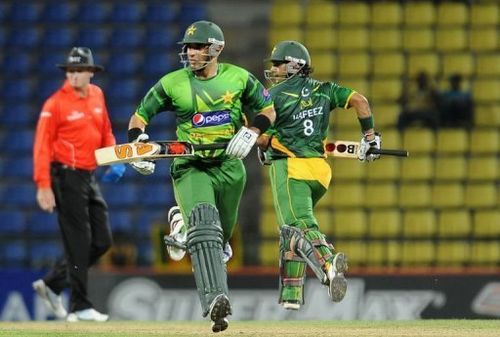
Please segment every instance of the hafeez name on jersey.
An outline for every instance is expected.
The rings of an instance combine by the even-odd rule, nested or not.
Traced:
[[[303,110],[296,114],[295,114],[292,116],[294,120],[299,120],[307,118],[309,118],[320,115],[323,115],[323,108],[321,105],[320,107],[316,107],[311,109]]]

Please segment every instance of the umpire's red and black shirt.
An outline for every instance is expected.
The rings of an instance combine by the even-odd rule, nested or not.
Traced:
[[[45,103],[40,114],[37,126],[34,147],[34,180],[38,188],[51,187],[50,168],[51,162],[59,162],[74,168],[88,170],[94,170],[96,166],[94,151],[98,148],[114,145],[115,141],[102,90],[97,85],[89,84],[87,97],[82,97],[66,80],[64,85],[49,98]]]

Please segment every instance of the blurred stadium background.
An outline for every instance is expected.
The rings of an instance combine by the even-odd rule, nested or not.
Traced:
[[[233,1],[225,0],[193,1],[40,1],[23,0],[0,2],[0,174],[0,268],[6,270],[20,268],[43,270],[61,253],[55,216],[37,210],[32,174],[32,147],[34,130],[42,102],[62,83],[63,75],[56,67],[72,46],[87,46],[93,50],[96,62],[106,67],[106,72],[97,75],[94,82],[104,88],[117,141],[124,141],[128,119],[146,90],[165,73],[179,67],[177,42],[188,24],[199,19],[209,19],[219,24],[226,35],[226,47],[220,59],[246,67],[262,80],[263,62],[275,42],[285,39],[301,40],[310,49],[315,77],[348,85],[367,96],[372,105],[378,130],[382,132],[384,147],[409,149],[411,157],[403,160],[387,157],[367,166],[352,160],[331,160],[334,182],[316,213],[322,229],[334,242],[336,247],[349,255],[351,266],[360,273],[373,268],[455,268],[464,272],[478,269],[499,271],[500,263],[500,171],[499,167],[500,129],[500,2],[495,0],[445,1],[374,1],[274,0]],[[169,161],[160,162],[154,177],[139,176],[130,168],[120,184],[102,184],[110,214],[116,245],[100,265],[102,270],[140,267],[160,271],[190,272],[189,263],[166,260],[160,240],[167,227],[165,217],[174,200],[168,171]],[[429,73],[440,89],[444,89],[449,74],[461,73],[475,101],[474,125],[467,129],[441,129],[437,131],[416,127],[400,133],[395,127],[400,107],[397,101],[405,85],[421,70]],[[233,242],[236,253],[229,270],[242,270],[259,267],[277,272],[278,236],[266,170],[259,166],[254,155],[246,160],[249,178],[240,218],[240,226]],[[331,139],[359,139],[359,127],[353,111],[337,111],[332,118]],[[156,119],[149,131],[152,139],[174,139],[173,116],[166,113]]]

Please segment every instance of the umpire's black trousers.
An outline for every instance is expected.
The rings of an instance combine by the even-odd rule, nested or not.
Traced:
[[[44,278],[44,282],[58,295],[65,287],[70,286],[71,292],[69,311],[72,312],[93,307],[87,295],[88,273],[88,268],[92,265],[108,250],[112,243],[112,238],[109,223],[107,205],[102,196],[93,171],[73,169],[59,163],[52,163],[51,170],[52,186],[55,196],[59,225],[66,257],[58,261],[52,270]]]

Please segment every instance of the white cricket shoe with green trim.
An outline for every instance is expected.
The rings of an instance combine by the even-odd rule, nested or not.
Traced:
[[[186,245],[187,237],[187,228],[185,225],[179,206],[174,206],[169,210],[167,218],[169,222],[170,228],[170,232],[168,236],[181,245]],[[167,244],[166,248],[168,253],[172,260],[176,261],[180,261],[186,255],[186,250],[182,248],[178,248]],[[233,255],[233,251],[231,245],[227,242],[226,242],[223,249],[223,262],[226,263],[231,259]]]
[[[185,244],[187,239],[187,229],[184,222],[179,206],[173,206],[168,213],[168,220],[170,227],[170,232],[169,236],[173,238],[177,242],[181,244]],[[186,250],[167,245],[167,251],[172,260],[176,261],[180,261],[186,254]]]

